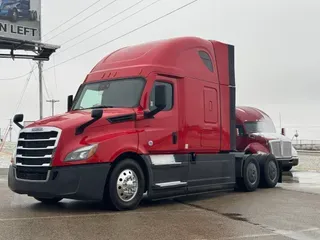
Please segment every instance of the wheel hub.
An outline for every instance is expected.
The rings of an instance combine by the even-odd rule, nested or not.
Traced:
[[[247,168],[247,173],[248,179],[249,181],[252,185],[256,183],[257,179],[257,169],[255,164],[251,163],[250,162]]]
[[[268,173],[269,177],[272,181],[276,181],[275,180],[277,176],[277,168],[275,162],[271,161],[270,163],[269,161],[268,168]]]
[[[119,197],[122,201],[128,202],[132,200],[136,195],[138,191],[138,180],[137,176],[133,170],[126,169],[120,173],[117,182],[117,193]]]

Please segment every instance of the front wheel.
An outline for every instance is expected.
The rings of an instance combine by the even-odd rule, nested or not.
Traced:
[[[117,164],[112,171],[108,183],[106,184],[105,195],[104,203],[111,205],[111,207],[117,210],[131,210],[135,209],[139,205],[144,193],[145,185],[145,180],[143,172],[139,164],[135,161],[131,159],[124,159]]]
[[[50,205],[55,204],[61,201],[63,199],[61,198],[42,198],[34,197],[35,199],[45,204],[46,204]]]

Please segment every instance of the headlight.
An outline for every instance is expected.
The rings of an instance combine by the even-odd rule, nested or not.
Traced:
[[[97,149],[98,145],[97,144],[93,144],[95,145],[92,145],[80,148],[68,154],[66,158],[65,157],[65,161],[70,161],[85,160],[89,158],[94,155]]]

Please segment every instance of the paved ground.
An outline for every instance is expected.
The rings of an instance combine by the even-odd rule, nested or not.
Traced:
[[[183,198],[174,201],[170,200],[151,203],[143,202],[140,208],[134,211],[126,212],[109,212],[100,209],[98,204],[65,200],[57,206],[45,206],[28,197],[16,195],[7,189],[6,171],[1,170],[0,175],[0,239],[25,240],[70,239],[124,239],[128,240],[133,239],[145,240],[154,239],[182,240],[249,239],[259,239],[263,240],[276,239],[301,239],[305,240],[314,239],[320,239],[320,173],[294,172],[284,177],[285,182],[274,189],[264,189],[251,193],[232,192],[228,193],[206,195],[189,198]]]

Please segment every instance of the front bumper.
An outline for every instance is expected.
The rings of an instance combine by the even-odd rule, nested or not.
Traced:
[[[293,157],[292,166],[297,166],[299,163],[299,158],[297,157]]]
[[[26,194],[30,196],[48,198],[57,197],[81,200],[102,200],[107,176],[110,169],[110,164],[91,164],[89,165],[82,165],[62,167],[43,168],[11,166],[9,167],[8,180],[8,187],[14,192],[20,194]]]
[[[280,162],[281,162],[283,167],[289,167],[298,165],[299,161],[299,159],[295,157],[288,159],[275,159]]]

